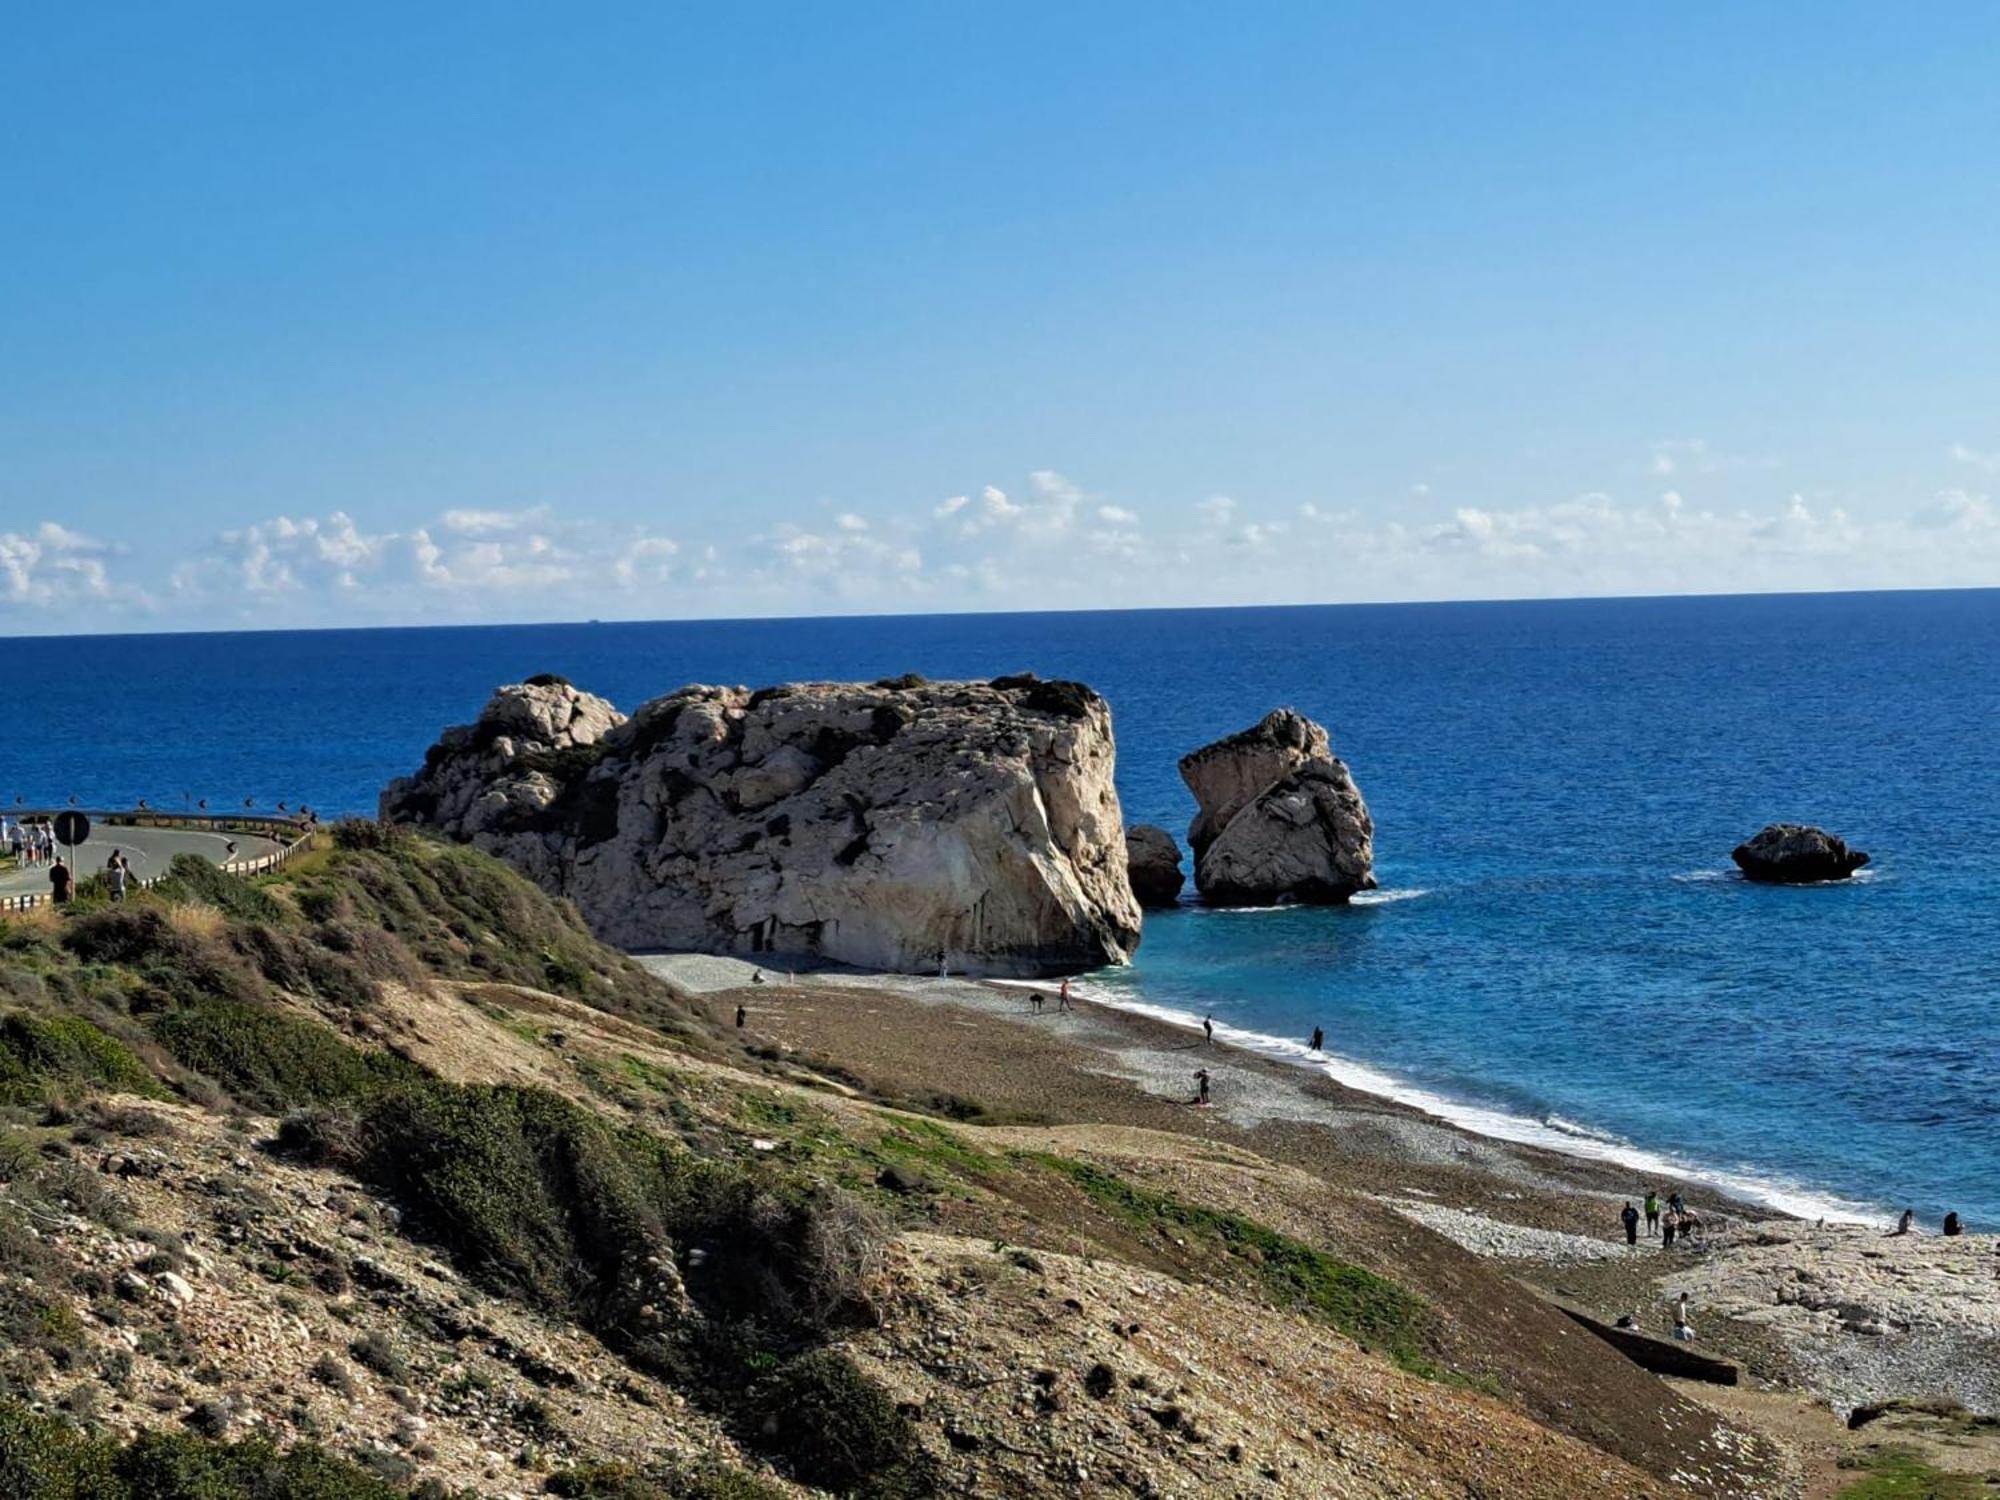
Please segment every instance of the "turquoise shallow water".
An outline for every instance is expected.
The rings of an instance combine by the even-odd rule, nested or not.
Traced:
[[[414,766],[441,725],[470,718],[496,683],[552,669],[627,706],[687,682],[996,674],[1023,668],[1086,679],[1113,701],[1127,816],[1183,829],[1193,808],[1173,769],[1176,756],[1285,702],[1327,723],[1376,814],[1383,901],[1344,910],[1185,911],[1152,918],[1136,968],[1096,979],[1124,1002],[1203,1011],[1247,1032],[1298,1039],[1319,1023],[1342,1058],[1496,1127],[1665,1157],[1766,1185],[1794,1202],[1961,1211],[1977,1227],[2000,1227],[2000,1128],[1993,1103],[2000,1046],[2000,591],[1940,593],[19,640],[8,643],[14,680],[34,684],[35,726],[0,743],[0,800],[303,800],[327,810],[369,810],[381,782]],[[1822,821],[1876,856],[1866,879],[1840,887],[1775,891],[1734,880],[1727,851],[1766,820]]]

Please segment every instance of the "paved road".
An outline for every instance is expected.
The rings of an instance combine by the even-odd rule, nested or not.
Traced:
[[[276,852],[283,846],[272,840],[248,833],[226,834],[182,828],[113,827],[94,825],[90,838],[76,849],[74,864],[81,877],[101,870],[113,849],[123,849],[137,878],[143,881],[164,874],[174,855],[190,851],[219,864],[229,857],[224,848],[232,837],[238,846],[235,858],[248,859]],[[23,870],[0,870],[0,895],[17,895],[29,892],[45,893],[49,890],[47,868],[39,866]]]

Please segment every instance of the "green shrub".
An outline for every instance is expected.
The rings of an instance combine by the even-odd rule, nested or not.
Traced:
[[[262,1440],[226,1444],[187,1433],[147,1432],[123,1447],[109,1439],[89,1437],[62,1421],[32,1413],[18,1402],[0,1402],[0,1494],[11,1500],[410,1500],[408,1491],[371,1476],[355,1464],[305,1444],[284,1451]]]
[[[784,1500],[785,1492],[767,1479],[718,1463],[669,1466],[647,1474],[621,1463],[595,1463],[569,1468],[552,1475],[545,1483],[546,1492],[563,1500]]]
[[[930,1466],[910,1423],[884,1389],[836,1350],[816,1350],[789,1361],[751,1391],[750,1418],[757,1441],[785,1458],[802,1482],[843,1493],[865,1489],[871,1495],[930,1494]]]
[[[647,1261],[673,1253],[656,1210],[642,1194],[632,1163],[606,1125],[577,1106],[540,1090],[433,1083],[386,1092],[364,1112],[359,1169],[395,1194],[417,1228],[440,1242],[487,1283],[541,1307],[581,1316],[588,1325],[615,1334],[631,1325],[658,1276],[648,1274]]]
[[[0,1017],[0,1104],[35,1104],[89,1092],[126,1092],[157,1096],[161,1091],[149,1070],[132,1049],[81,1017],[40,1015],[17,1010]]]
[[[335,849],[350,851],[377,851],[392,852],[404,846],[411,836],[400,827],[372,819],[353,818],[342,820],[334,824],[331,831]]]
[[[216,1081],[242,1104],[275,1113],[299,1105],[364,1096],[389,1084],[424,1076],[419,1066],[388,1052],[355,1048],[323,1024],[258,1005],[210,999],[157,1015],[149,1022],[154,1035],[178,1061]]]
[[[263,889],[240,876],[226,871],[198,855],[184,852],[172,858],[166,876],[152,889],[155,895],[171,901],[201,901],[238,921],[271,923],[281,921],[285,914],[283,906]]]

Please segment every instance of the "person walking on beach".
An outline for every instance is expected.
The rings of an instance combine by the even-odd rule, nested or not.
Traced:
[[[1316,1025],[1312,1032],[1309,1047],[1312,1052],[1318,1053],[1323,1050],[1324,1033],[1322,1028]]]
[[[1662,1250],[1672,1250],[1678,1227],[1678,1215],[1670,1208],[1662,1218]]]
[[[1899,1220],[1896,1229],[1892,1232],[1892,1236],[1906,1236],[1912,1232],[1915,1217],[1913,1208],[1905,1208]]]
[[[747,1022],[747,1008],[740,1002],[735,1009],[734,1024],[737,1029],[744,1029]]]
[[[1957,1237],[1963,1234],[1962,1222],[1959,1214],[1955,1211],[1949,1211],[1944,1217],[1942,1228],[1943,1235],[1947,1237]]]
[[[1043,993],[1038,989],[1029,989],[1029,1001],[1032,1014],[1039,1015],[1043,1013],[1045,1001]]]
[[[71,900],[73,889],[73,878],[71,870],[61,857],[57,855],[50,869],[48,877],[52,888],[52,901],[58,905],[67,905]]]
[[[1620,1217],[1624,1227],[1628,1247],[1636,1247],[1638,1226],[1640,1222],[1640,1213],[1628,1199],[1624,1205]]]
[[[1644,1200],[1645,1223],[1649,1237],[1656,1236],[1659,1232],[1659,1223],[1661,1211],[1661,1203],[1656,1191],[1648,1191]]]
[[[1194,1076],[1197,1087],[1197,1096],[1196,1103],[1200,1106],[1208,1106],[1210,1102],[1210,1076],[1206,1068],[1196,1069]]]
[[[1058,993],[1058,1013],[1066,1013],[1072,1010],[1070,994],[1070,979],[1066,976],[1061,982]]]
[[[1204,1016],[1203,1027],[1206,1044],[1212,1045],[1214,1029],[1212,1015]]]
[[[1668,1198],[1668,1207],[1676,1216],[1685,1211],[1685,1204],[1680,1191],[1674,1191]]]

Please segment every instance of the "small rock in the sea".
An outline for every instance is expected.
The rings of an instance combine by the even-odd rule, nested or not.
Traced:
[[[1764,883],[1803,884],[1845,879],[1870,862],[1870,855],[1850,848],[1843,839],[1816,826],[1786,823],[1770,824],[1733,850],[1732,857],[1747,879]]]

